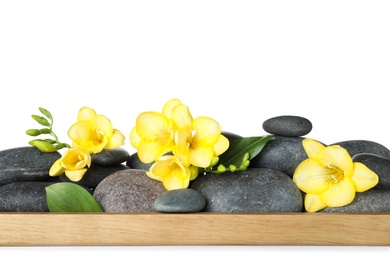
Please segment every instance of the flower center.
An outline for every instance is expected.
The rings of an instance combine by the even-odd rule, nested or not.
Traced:
[[[330,175],[330,176],[329,182],[333,182],[331,183],[335,184],[339,182],[344,179],[344,171],[338,167],[334,165],[329,163],[328,165],[327,163],[327,167],[333,170]]]

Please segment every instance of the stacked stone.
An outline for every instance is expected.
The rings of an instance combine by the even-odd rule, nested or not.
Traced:
[[[0,152],[0,212],[47,212],[49,211],[46,199],[46,187],[59,182],[71,182],[64,174],[58,177],[53,177],[49,176],[49,171],[54,162],[61,157],[60,152],[44,153],[31,146],[4,150]],[[76,183],[83,187],[92,194],[97,185],[105,178],[109,175],[120,170],[130,168],[122,163],[128,161],[129,153],[120,147],[112,150],[106,150],[93,156],[91,166],[82,180]]]
[[[281,116],[268,119],[263,122],[263,130],[275,138],[268,142],[260,153],[251,159],[249,167],[246,171],[226,172],[222,174],[206,173],[193,180],[187,189],[166,191],[161,182],[149,178],[146,173],[152,164],[143,164],[136,153],[130,155],[124,148],[109,149],[92,156],[92,165],[82,179],[76,183],[88,190],[94,197],[105,212],[174,212],[178,213],[201,212],[304,212],[304,195],[291,180],[296,168],[307,156],[301,141],[312,131],[312,124],[308,119],[297,116]],[[23,147],[0,151],[0,212],[48,212],[45,187],[58,182],[71,182],[65,175],[50,177],[48,173],[53,163],[61,157],[60,153],[43,153],[34,147]],[[356,194],[356,198],[351,204],[337,208],[325,208],[323,212],[390,212],[390,150],[378,143],[366,140],[351,140],[335,143],[348,150],[354,162],[361,162],[379,175],[379,184],[366,192]],[[242,137],[234,133],[223,132],[230,142]]]

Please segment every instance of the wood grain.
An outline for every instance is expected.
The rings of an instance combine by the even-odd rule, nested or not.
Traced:
[[[390,213],[363,214],[345,213],[199,213],[177,214],[151,213],[10,213],[0,213],[0,245],[7,246],[105,246],[116,245],[120,246],[131,245],[247,245],[317,245],[332,246],[336,245],[347,246],[390,246]]]

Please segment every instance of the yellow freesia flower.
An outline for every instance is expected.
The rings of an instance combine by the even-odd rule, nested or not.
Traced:
[[[65,173],[68,178],[73,181],[77,181],[81,180],[84,175],[91,164],[91,155],[83,149],[75,148],[69,148],[67,152],[64,153],[62,157],[57,160],[51,167],[49,174],[51,176],[58,176]]]
[[[176,157],[172,155],[165,155],[160,158],[151,166],[149,170],[146,174],[151,178],[162,182],[165,188],[168,190],[187,188],[189,186],[189,182],[197,177],[198,173],[197,168],[187,166],[183,165],[181,161]]]
[[[82,107],[79,111],[77,118],[77,122],[71,126],[68,131],[68,135],[73,142],[72,146],[85,149],[88,153],[97,153],[101,152],[104,148],[111,149],[115,148],[124,144],[125,137],[118,129],[114,129],[109,119],[103,115],[97,114],[92,108],[86,107]]]
[[[174,154],[179,157],[182,162],[187,165],[193,165],[199,167],[205,168],[209,166],[213,158],[218,156],[227,150],[229,146],[229,142],[227,138],[221,134],[222,127],[213,119],[204,116],[196,118],[192,121],[190,126],[185,125],[177,130],[175,137],[175,143],[176,145],[173,150]]]
[[[340,207],[349,204],[354,200],[356,192],[363,192],[372,188],[378,183],[379,179],[376,173],[360,162],[353,162],[351,157],[346,149],[338,145],[326,146],[312,139],[307,138],[301,142],[309,158],[299,164],[294,173],[293,180],[299,188],[306,193],[305,200],[305,209],[309,212],[315,212],[327,207]]]
[[[172,151],[174,144],[174,137],[176,129],[191,124],[192,118],[186,106],[182,104],[180,100],[176,99],[172,99],[165,104],[161,113],[157,112],[145,112],[140,114],[137,118],[135,127],[131,130],[130,137],[130,141],[132,146],[137,149],[139,158],[144,163],[151,163],[167,153]]]

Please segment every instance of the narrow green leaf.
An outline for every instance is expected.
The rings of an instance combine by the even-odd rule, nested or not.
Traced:
[[[95,199],[86,189],[79,185],[74,183],[68,182],[61,182],[50,185],[45,188],[46,192],[47,202],[50,212],[104,212],[100,206]]]
[[[274,136],[270,135],[265,136],[253,137],[245,137],[237,139],[231,142],[228,150],[219,157],[219,163],[227,167],[231,165],[238,167],[240,167],[242,163],[246,160],[250,160],[254,157],[259,154],[266,144],[270,140],[274,139]]]
[[[40,112],[44,115],[51,120],[53,120],[52,114],[46,109],[45,109],[41,107],[39,107]]]
[[[35,121],[44,126],[50,126],[50,124],[46,118],[36,115],[32,115],[32,117]]]

